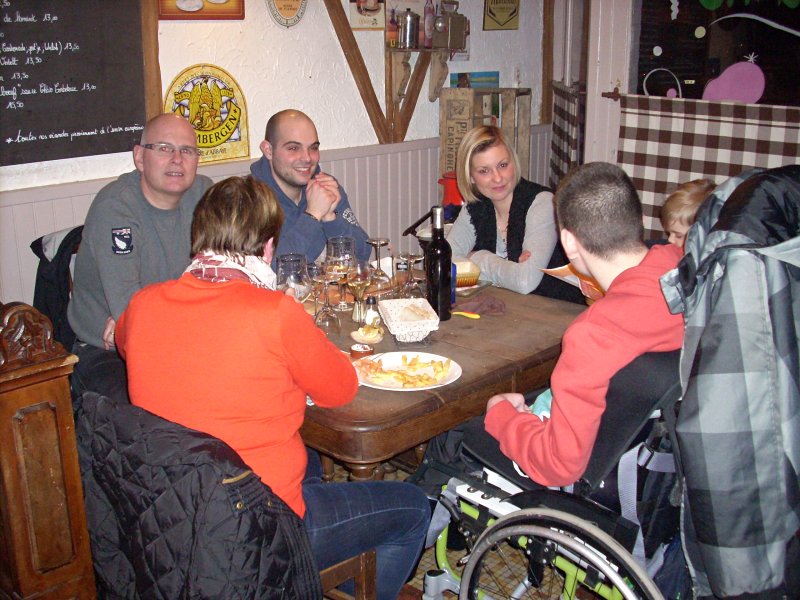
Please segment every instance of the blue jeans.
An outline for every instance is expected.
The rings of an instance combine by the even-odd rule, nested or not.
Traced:
[[[78,340],[73,345],[72,352],[78,357],[79,361],[75,366],[71,379],[71,387],[73,399],[78,399],[85,391],[92,391],[104,396],[120,401],[129,402],[126,364],[115,350],[106,350]]]
[[[394,600],[417,564],[423,545],[430,517],[430,507],[427,497],[418,487],[404,482],[384,481],[324,483],[321,478],[322,471],[318,454],[309,448],[309,462],[302,488],[306,509],[304,521],[318,568],[322,569],[376,547],[377,559],[377,596],[379,600]]]

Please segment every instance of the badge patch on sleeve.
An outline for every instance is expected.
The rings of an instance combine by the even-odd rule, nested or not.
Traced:
[[[356,217],[352,210],[348,206],[342,214],[342,218],[346,221],[352,225],[357,226],[359,225]]]
[[[127,227],[125,228],[115,228],[111,230],[112,238],[112,251],[116,254],[122,255],[131,253],[133,249],[133,244],[131,228]]]

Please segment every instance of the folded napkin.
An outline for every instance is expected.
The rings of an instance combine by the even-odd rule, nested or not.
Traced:
[[[530,411],[537,416],[543,421],[550,418],[550,413],[552,401],[552,393],[551,388],[547,388],[545,391],[538,395],[535,401],[530,407]]]
[[[500,299],[493,296],[487,293],[482,293],[471,298],[458,300],[454,309],[460,311],[476,313],[482,315],[503,315],[506,311],[505,303]]]

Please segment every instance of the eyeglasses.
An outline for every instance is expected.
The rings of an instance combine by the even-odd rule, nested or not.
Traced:
[[[165,155],[174,155],[177,150],[183,157],[197,157],[201,156],[201,151],[199,148],[188,146],[183,146],[177,147],[169,143],[153,143],[151,144],[143,144],[142,147],[146,149],[152,150]]]

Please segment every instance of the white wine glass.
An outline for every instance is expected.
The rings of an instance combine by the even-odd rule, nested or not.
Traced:
[[[352,310],[352,304],[347,302],[345,294],[347,279],[347,274],[355,261],[355,242],[354,238],[347,236],[336,236],[328,239],[326,245],[326,269],[340,273],[338,279],[332,280],[338,284],[339,294],[339,302],[333,306],[333,309],[340,312]]]
[[[366,309],[367,309],[364,297],[366,289],[370,285],[372,280],[373,270],[368,260],[357,260],[355,264],[349,272],[347,277],[348,285],[353,294],[354,300],[354,306],[352,318],[355,323],[362,324],[365,322]]]
[[[325,268],[324,261],[319,260],[307,264],[307,270],[313,285],[312,291],[312,295],[314,302],[314,315],[316,315],[319,309],[319,300],[325,285]]]
[[[293,290],[295,299],[301,303],[305,302],[311,295],[313,290],[312,282],[307,269],[306,257],[302,254],[286,254],[278,256],[276,289],[284,292],[289,289]]]
[[[389,244],[389,239],[385,238],[368,238],[367,243],[373,246],[375,250],[375,269],[372,275],[372,289],[376,296],[382,296],[392,289],[393,286],[391,278],[381,267],[380,248]]]

